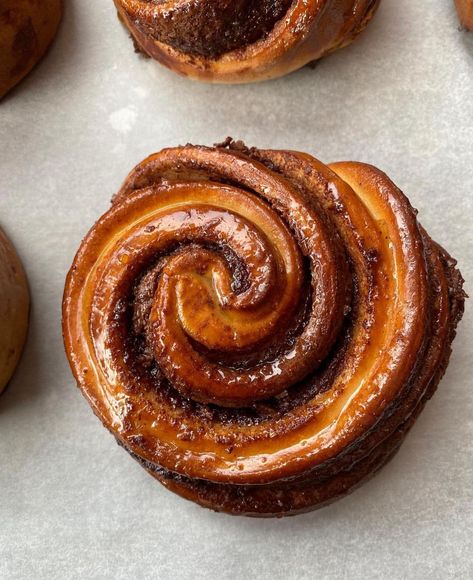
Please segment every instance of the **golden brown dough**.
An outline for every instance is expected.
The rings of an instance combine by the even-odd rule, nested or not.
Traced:
[[[473,30],[473,0],[455,0],[456,5],[457,9],[462,25],[469,29],[469,30]]]
[[[463,312],[462,279],[452,258],[423,231],[408,200],[384,173],[369,165],[350,162],[328,166],[306,154],[291,151],[257,150],[229,140],[213,148],[187,146],[164,150],[147,158],[131,172],[109,209],[90,230],[79,249],[67,279],[63,305],[63,327],[66,350],[77,382],[97,415],[125,449],[166,487],[204,506],[227,513],[265,516],[294,514],[316,508],[347,493],[376,472],[392,457],[446,370],[456,326]]]
[[[0,353],[0,394],[4,389],[14,372],[23,349],[27,333],[29,308],[29,295],[26,277],[20,260],[13,246],[2,230],[0,229]]]
[[[114,0],[120,17],[132,35],[138,48],[143,52],[180,74],[202,80],[215,82],[238,83],[263,80],[284,75],[320,58],[329,53],[350,43],[365,27],[378,7],[380,0],[257,0],[164,0],[160,2],[150,2],[146,0]]]
[[[63,0],[0,0],[0,99],[27,75],[44,54],[54,38],[62,16]]]

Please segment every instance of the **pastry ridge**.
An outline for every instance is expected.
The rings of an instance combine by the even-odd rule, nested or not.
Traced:
[[[463,281],[454,261],[422,228],[406,196],[378,168],[353,161],[327,165],[309,155],[294,151],[259,150],[229,139],[213,148],[189,145],[164,150],[147,158],[130,173],[108,211],[101,217],[83,241],[67,278],[63,306],[63,328],[66,349],[77,383],[100,419],[124,448],[167,488],[206,507],[229,513],[259,516],[291,515],[318,508],[350,492],[381,468],[395,453],[423,407],[434,392],[447,366],[456,327],[464,311]]]

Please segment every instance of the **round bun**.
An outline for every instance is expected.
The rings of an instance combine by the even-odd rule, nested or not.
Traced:
[[[45,53],[55,36],[62,16],[63,0],[1,0],[0,9],[0,99],[26,76]]]
[[[215,148],[188,146],[163,150],[140,163],[129,175],[110,208],[90,230],[79,249],[67,279],[63,307],[63,328],[67,354],[77,382],[97,415],[125,449],[166,487],[204,506],[229,513],[267,516],[292,514],[313,509],[348,493],[392,458],[445,371],[456,326],[463,310],[462,280],[453,259],[421,228],[408,200],[383,172],[367,164],[347,162],[327,166],[304,152],[249,149],[229,140]]]
[[[0,229],[0,361],[0,393],[5,389],[14,372],[20,358],[26,338],[28,325],[29,307],[29,295],[26,277],[20,260],[13,246],[2,230]]]
[[[350,43],[365,27],[378,7],[380,0],[272,0],[251,1],[247,0],[166,0],[155,2],[144,0],[114,0],[121,19],[130,32],[138,49],[178,73],[196,79],[215,82],[238,83],[257,81],[282,76],[324,56],[329,53]]]

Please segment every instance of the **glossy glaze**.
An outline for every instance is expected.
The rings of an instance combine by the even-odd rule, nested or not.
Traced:
[[[109,211],[94,225],[82,244],[67,279],[64,300],[64,338],[74,376],[99,417],[122,445],[167,487],[206,506],[233,513],[280,515],[313,509],[353,489],[391,457],[443,373],[463,305],[462,280],[449,256],[423,232],[407,199],[381,171],[361,163],[341,163],[328,166],[305,154],[287,151],[258,151],[229,141],[216,148],[186,146],[153,154],[131,172]]]
[[[270,2],[262,2],[255,15],[255,3],[242,0],[218,2],[214,0],[172,0],[160,3],[150,3],[145,0],[114,0],[120,17],[131,33],[140,50],[180,74],[201,80],[236,83],[264,80],[284,75],[350,43],[364,28],[371,18],[379,4],[379,0],[301,0]]]

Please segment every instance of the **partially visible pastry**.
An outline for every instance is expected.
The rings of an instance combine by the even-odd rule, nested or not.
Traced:
[[[15,370],[21,355],[27,334],[29,310],[29,294],[26,276],[20,260],[12,244],[0,228],[0,356],[0,393],[4,390]]]
[[[225,83],[237,83],[257,81],[282,76],[352,42],[368,23],[379,5],[380,0],[238,0],[168,0],[164,1],[134,0],[114,0],[121,19],[130,32],[138,49],[176,72],[195,79]]]
[[[473,30],[473,0],[455,0],[456,5],[457,9],[462,25],[471,30]]]
[[[25,77],[45,53],[55,36],[62,16],[63,0],[0,0],[0,99]]]

